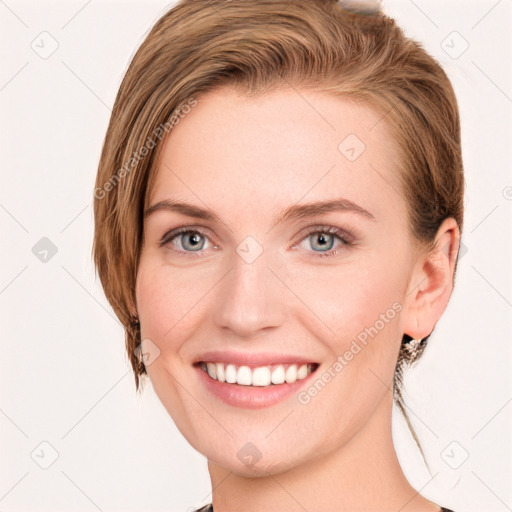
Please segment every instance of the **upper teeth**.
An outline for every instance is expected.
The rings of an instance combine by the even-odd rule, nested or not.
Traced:
[[[283,365],[283,364],[251,368],[247,366],[242,366],[238,367],[233,364],[229,364],[208,362],[209,363],[202,363],[201,367],[208,373],[210,377],[221,382],[236,383],[240,385],[267,386],[274,384],[292,383],[305,378],[312,372],[312,365],[308,364],[296,365],[298,364]]]

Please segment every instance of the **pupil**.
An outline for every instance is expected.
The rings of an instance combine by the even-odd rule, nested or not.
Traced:
[[[193,233],[193,234],[186,236],[185,241],[186,241],[185,246],[189,245],[189,248],[196,248],[197,246],[200,242],[201,235],[198,233]]]
[[[321,249],[330,249],[332,246],[332,242],[333,240],[330,234],[322,233],[320,233],[316,235],[317,241],[318,239],[318,244]],[[329,241],[331,242],[329,245]],[[328,239],[331,238],[331,240]]]

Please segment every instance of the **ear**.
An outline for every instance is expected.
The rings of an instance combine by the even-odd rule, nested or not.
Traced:
[[[427,254],[423,253],[419,256],[412,273],[408,288],[407,295],[404,300],[405,305],[403,317],[404,321],[404,333],[415,339],[421,339],[431,334],[436,324],[442,315],[447,305],[453,289],[454,271],[460,245],[460,232],[456,219],[448,218],[443,221],[436,234],[434,249]]]

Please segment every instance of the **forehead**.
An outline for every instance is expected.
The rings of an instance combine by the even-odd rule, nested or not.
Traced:
[[[367,104],[318,92],[289,88],[255,97],[246,97],[230,89],[217,90],[197,98],[198,103],[174,127],[164,143],[149,204],[170,198],[185,200],[210,207],[220,214],[229,214],[233,208],[246,210],[261,217],[262,208],[273,204],[285,206],[299,202],[309,202],[343,196],[381,215],[389,215],[390,206],[401,215],[405,207],[398,180],[398,153],[396,143],[390,136],[389,126],[383,116]],[[269,219],[276,213],[269,210]]]

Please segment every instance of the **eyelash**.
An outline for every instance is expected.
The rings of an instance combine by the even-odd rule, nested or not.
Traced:
[[[311,228],[298,242],[293,245],[294,248],[312,234],[334,234],[342,243],[342,247],[335,250],[333,249],[326,252],[313,254],[313,257],[325,258],[338,255],[344,247],[348,247],[354,245],[351,235],[345,231],[332,226],[320,226],[316,225],[309,228]],[[193,226],[184,226],[170,231],[163,236],[160,242],[161,247],[167,245],[175,239],[179,235],[185,233],[197,233],[209,239],[206,233],[200,229]],[[197,251],[181,251],[173,249],[169,249],[178,254],[195,257],[200,257],[205,250]]]

